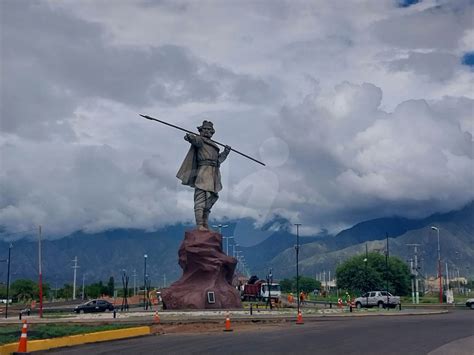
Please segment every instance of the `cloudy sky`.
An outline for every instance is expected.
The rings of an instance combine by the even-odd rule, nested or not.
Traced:
[[[214,138],[267,163],[266,168],[233,153],[222,167],[224,188],[212,214],[218,221],[252,217],[258,226],[278,216],[303,224],[303,233],[334,232],[363,220],[394,215],[418,217],[459,208],[474,199],[473,133],[474,29],[472,0],[452,0],[316,0],[296,1],[264,0],[188,1],[166,0],[1,0],[1,53],[0,218],[3,240],[42,224],[47,237],[57,238],[78,230],[93,232],[114,228],[138,228],[153,230],[173,223],[193,221],[192,189],[180,185],[175,175],[190,145],[183,140],[183,133],[138,117],[141,112],[193,130],[205,119],[213,120],[216,130]]]

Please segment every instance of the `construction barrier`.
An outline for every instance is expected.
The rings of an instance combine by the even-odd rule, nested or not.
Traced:
[[[21,333],[18,345],[18,349],[16,353],[17,354],[26,354],[27,352],[27,327],[28,329],[27,321],[25,320],[23,320],[23,324]]]
[[[234,330],[231,328],[231,324],[230,317],[228,314],[225,321],[225,327],[224,331],[226,332],[230,332]]]
[[[299,311],[297,317],[296,325],[297,324],[304,324],[304,323],[301,311]]]

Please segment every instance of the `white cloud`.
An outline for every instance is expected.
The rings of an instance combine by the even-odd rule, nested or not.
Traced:
[[[131,1],[17,1],[1,1],[2,13],[0,175],[0,224],[10,232],[25,230],[42,223],[47,235],[59,237],[79,229],[91,231],[122,227],[151,229],[175,222],[192,220],[192,190],[182,186],[174,176],[188,148],[182,133],[138,117],[142,112],[193,130],[205,118],[215,122],[216,139],[268,163],[265,168],[232,153],[222,167],[224,189],[212,215],[217,219],[251,217],[261,223],[277,215],[304,222],[306,231],[333,230],[360,220],[394,214],[411,216],[457,208],[472,198],[472,151],[473,72],[461,64],[461,54],[470,49],[472,5],[467,1],[427,2],[400,9],[393,0],[344,2],[245,1],[241,2]]]

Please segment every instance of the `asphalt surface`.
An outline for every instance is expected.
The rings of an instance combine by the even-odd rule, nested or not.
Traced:
[[[291,322],[265,326],[256,324],[241,328],[235,327],[233,332],[224,332],[220,329],[209,330],[200,334],[186,333],[164,334],[111,342],[86,345],[70,348],[65,348],[37,353],[46,354],[202,354],[352,354],[428,354],[432,355],[451,354],[461,355],[466,354],[474,355],[474,310],[456,310],[450,313],[433,315],[321,318],[308,320],[302,325],[297,325]]]

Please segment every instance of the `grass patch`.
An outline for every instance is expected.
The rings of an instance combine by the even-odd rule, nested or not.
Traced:
[[[131,327],[129,325],[121,324],[114,324],[94,326],[90,325],[78,325],[56,324],[28,324],[28,340],[45,339],[60,337],[79,334],[118,329]],[[16,342],[19,340],[22,325],[8,325],[0,327],[0,345]]]

